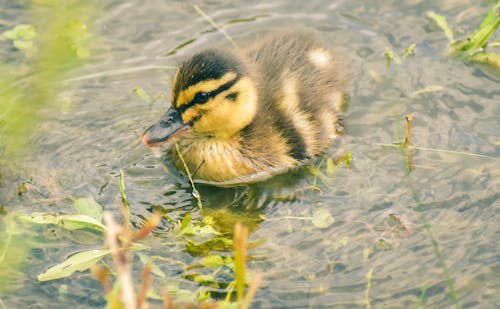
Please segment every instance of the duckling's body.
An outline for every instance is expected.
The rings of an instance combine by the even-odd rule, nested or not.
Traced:
[[[213,49],[200,52],[182,64],[174,76],[172,87],[172,107],[162,118],[159,123],[149,128],[142,139],[148,146],[156,146],[176,136],[182,156],[194,178],[215,181],[225,181],[259,172],[296,165],[302,160],[318,155],[327,148],[339,127],[338,115],[342,101],[344,84],[336,55],[320,43],[308,32],[279,32],[268,36],[243,50],[236,50],[232,53]],[[174,147],[169,147],[168,156],[178,169],[183,170],[183,165]]]

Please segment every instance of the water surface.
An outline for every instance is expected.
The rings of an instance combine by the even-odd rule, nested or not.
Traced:
[[[255,298],[255,307],[364,308],[368,299],[375,308],[405,308],[415,306],[423,294],[422,305],[431,308],[446,308],[455,306],[444,271],[431,240],[432,235],[446,265],[461,306],[465,308],[500,308],[499,285],[499,150],[500,77],[492,72],[446,56],[447,38],[426,16],[428,9],[446,15],[452,28],[463,35],[477,27],[489,8],[487,1],[258,1],[250,3],[223,0],[200,3],[200,7],[236,41],[275,27],[302,25],[316,29],[325,42],[343,52],[349,69],[349,107],[345,115],[346,136],[342,140],[340,152],[351,151],[352,167],[341,164],[327,177],[318,177],[303,169],[256,186],[229,189],[199,188],[206,206],[202,212],[197,207],[189,183],[166,169],[163,163],[139,142],[145,128],[160,117],[169,105],[171,79],[176,65],[195,51],[220,44],[229,46],[227,39],[184,1],[151,1],[106,1],[96,27],[101,40],[89,63],[75,73],[63,92],[74,103],[65,111],[44,111],[52,116],[38,127],[34,142],[38,150],[17,164],[22,172],[4,171],[0,192],[5,211],[73,211],[70,197],[92,196],[108,210],[117,211],[119,170],[124,170],[134,224],[139,224],[157,207],[176,220],[191,212],[195,221],[213,212],[228,217],[246,217],[251,225],[251,239],[260,243],[250,250],[249,270],[264,272],[264,281]],[[32,252],[24,272],[13,285],[13,292],[1,298],[8,308],[88,308],[105,306],[101,288],[88,272],[75,274],[69,278],[42,283],[36,282],[36,276],[76,251],[99,246],[99,240],[87,243],[66,233]],[[163,222],[151,241],[153,248],[148,254],[167,257],[159,265],[171,282],[194,291],[200,286],[189,278],[179,261],[187,265],[199,262],[200,258],[187,253],[182,245],[167,246],[159,244],[172,241],[169,222]],[[414,111],[413,144],[427,148],[413,151],[414,169],[408,182],[406,157],[397,148],[380,145],[404,139],[404,115]],[[23,7],[8,5],[0,15],[1,22],[10,26],[28,21]],[[412,43],[416,44],[415,55],[387,68],[384,53],[386,46],[400,55]],[[318,228],[308,219],[317,211],[326,209],[336,221],[325,228]],[[135,87],[141,87],[156,99],[150,103],[132,93]],[[25,181],[30,184],[29,190],[20,197],[16,187]],[[441,90],[419,94],[415,92],[430,86],[439,86]],[[412,185],[421,204],[419,209],[412,192]],[[324,163],[319,171],[328,174]],[[44,231],[48,238],[53,231]]]

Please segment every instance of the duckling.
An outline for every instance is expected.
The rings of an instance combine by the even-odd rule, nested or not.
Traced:
[[[291,167],[320,154],[330,145],[332,140],[341,130],[339,116],[343,98],[345,84],[340,57],[320,42],[312,33],[305,31],[280,31],[268,35],[244,48],[236,48],[231,51],[219,49],[208,49],[195,54],[179,66],[172,80],[171,106],[158,122],[146,130],[142,138],[144,144],[153,148],[174,139],[193,178],[215,182],[224,182],[262,172]],[[184,165],[176,150],[172,145],[167,152],[167,157],[177,169],[184,171]]]

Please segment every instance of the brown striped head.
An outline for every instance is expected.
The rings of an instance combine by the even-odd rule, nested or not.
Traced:
[[[243,62],[232,55],[218,50],[207,50],[194,55],[188,60],[181,64],[174,76],[172,84],[172,106],[161,119],[159,123],[149,128],[143,136],[143,142],[149,146],[154,146],[167,141],[170,137],[178,136],[180,132],[185,132],[189,127],[195,134],[223,138],[230,138],[252,122],[257,110],[257,93],[253,82],[249,76]]]

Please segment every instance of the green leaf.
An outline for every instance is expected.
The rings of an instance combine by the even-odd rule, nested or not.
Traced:
[[[327,175],[331,177],[332,176],[333,176],[335,168],[334,160],[332,158],[328,158],[326,162],[327,162]]]
[[[495,22],[487,25],[479,29],[465,39],[453,43],[452,46],[455,52],[462,51],[471,54],[475,52],[479,49],[484,47],[487,43],[492,34],[496,31],[500,23],[500,17]]]
[[[81,19],[78,18],[64,25],[61,36],[67,45],[76,57],[78,59],[85,59],[90,56],[89,39],[89,34],[87,26]]]
[[[4,37],[13,40],[17,40],[28,41],[33,40],[36,36],[37,34],[33,25],[27,24],[21,24],[19,25],[18,25],[14,28],[10,30],[5,31],[3,34]]]
[[[92,197],[88,197],[86,198],[80,198],[76,199],[73,201],[75,209],[79,215],[86,215],[95,219],[99,222],[102,222],[103,214],[103,210],[102,206],[95,201]]]
[[[70,256],[67,260],[60,264],[54,266],[48,269],[45,273],[38,275],[37,279],[40,281],[45,281],[68,277],[76,271],[82,271],[86,270],[95,264],[103,258],[103,257],[112,251],[108,249],[99,249],[95,250],[82,251],[77,253]]]
[[[195,275],[193,278],[194,281],[201,284],[207,284],[216,282],[214,276],[206,274],[198,274],[199,275]]]
[[[34,213],[30,214],[21,214],[17,217],[21,220],[25,222],[37,224],[53,224],[69,230],[74,230],[86,228],[97,229],[103,231],[107,228],[102,223],[93,218],[86,215],[61,215],[49,213]]]
[[[472,55],[471,54],[470,60],[476,62],[487,64],[492,66],[499,70],[500,70],[500,54],[493,53],[487,52],[479,52],[481,53],[476,53]]]
[[[439,15],[432,11],[427,11],[427,16],[435,21],[438,26],[443,30],[446,37],[453,43],[454,39],[453,33],[448,24],[445,16]]]
[[[215,237],[207,241],[200,243],[195,243],[192,241],[188,240],[185,245],[186,249],[190,254],[198,256],[210,254],[209,253],[214,250],[219,251],[230,250],[233,246],[233,242],[231,239],[223,237]]]
[[[470,35],[467,38],[453,42],[451,45],[454,53],[460,52],[464,52],[469,56],[477,52],[477,50],[485,47],[488,41],[491,36],[496,30],[500,24],[500,16],[497,16],[496,12],[500,6],[500,4],[496,4],[490,11],[483,21],[480,27]]]
[[[497,15],[496,12],[500,7],[500,3],[497,3],[489,12],[487,16],[484,19],[482,23],[479,28],[482,28],[490,24],[495,22],[495,19]]]
[[[387,46],[384,54],[386,59],[386,63],[387,67],[390,67],[392,61],[393,62],[399,65],[400,61],[399,58],[397,58],[396,54],[390,49]]]
[[[197,298],[200,303],[205,301],[209,301],[211,299],[211,295],[210,291],[205,290],[201,290],[198,292],[198,296]],[[226,308],[221,306],[221,307],[218,308]]]
[[[407,47],[403,53],[403,57],[402,55],[403,58],[407,58],[408,56],[413,55],[414,51],[414,49],[416,45],[415,43],[412,43],[408,48]]]
[[[15,40],[14,39],[13,43],[16,48],[22,51],[28,52],[27,51],[33,50],[33,41]]]
[[[333,224],[335,221],[334,217],[333,217],[328,209],[324,208],[319,208],[321,209],[318,209],[314,212],[312,217],[311,220],[314,226],[318,228],[326,228]]]
[[[189,212],[187,212],[183,218],[181,222],[181,230],[185,229],[189,224],[190,226],[191,220],[191,213]]]
[[[189,225],[180,231],[179,235],[203,236],[217,235],[219,234],[212,226],[206,225],[208,226]]]
[[[224,259],[219,255],[211,255],[204,257],[200,262],[200,264],[206,267],[219,267],[225,265]]]

